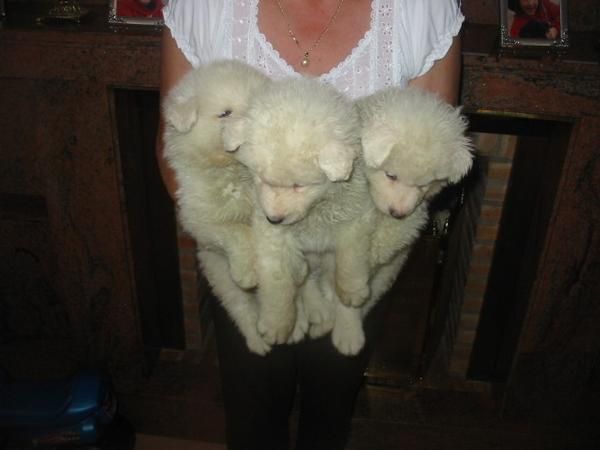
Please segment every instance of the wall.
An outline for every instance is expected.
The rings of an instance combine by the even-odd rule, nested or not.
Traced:
[[[569,29],[577,31],[592,31],[600,29],[600,6],[598,0],[572,0],[568,3]],[[462,7],[468,22],[476,24],[499,24],[498,13],[499,8],[498,5],[500,0],[462,0]],[[112,0],[82,0],[80,4],[99,5],[107,5]],[[24,3],[31,2],[31,0],[7,0],[8,3]],[[48,3],[48,0],[34,0],[35,3]]]

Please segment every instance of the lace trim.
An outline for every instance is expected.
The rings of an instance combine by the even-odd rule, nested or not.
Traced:
[[[369,28],[353,48],[351,52],[341,61],[327,72],[316,77],[322,80],[337,78],[338,73],[346,69],[353,61],[357,56],[372,39],[373,29],[375,21],[375,15],[377,8],[375,4],[379,0],[371,0],[371,6],[370,23]],[[258,27],[258,0],[252,0],[250,9],[251,17],[251,26],[256,37],[259,43],[272,57],[278,64],[289,75],[297,76],[302,75],[294,69],[286,60],[282,58],[277,49],[275,49]]]

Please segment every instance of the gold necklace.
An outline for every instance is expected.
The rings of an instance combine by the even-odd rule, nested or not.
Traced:
[[[336,9],[325,27],[311,46],[307,50],[302,50],[301,45],[291,27],[289,20],[281,3],[281,0],[275,0],[282,16],[286,22],[288,30],[288,34],[290,37],[303,52],[303,57],[301,61],[301,66],[306,67],[310,64],[310,53],[316,49],[324,35],[328,32],[331,26],[336,19],[344,0],[339,0]]]

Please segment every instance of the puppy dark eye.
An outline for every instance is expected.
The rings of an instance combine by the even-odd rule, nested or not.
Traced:
[[[232,112],[231,110],[226,110],[217,116],[219,117],[217,118],[224,118],[230,116]]]
[[[294,191],[298,191],[302,190],[304,186],[300,184],[293,184],[293,189]]]
[[[390,174],[390,173],[386,171],[385,174],[388,179],[392,181],[396,181],[397,179],[397,175]]]

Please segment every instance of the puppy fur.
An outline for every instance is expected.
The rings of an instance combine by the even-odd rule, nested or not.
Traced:
[[[341,353],[350,355],[358,353],[364,344],[362,321],[366,315],[392,285],[407,258],[411,248],[428,220],[428,203],[446,184],[458,182],[470,169],[472,162],[471,144],[465,134],[467,124],[459,109],[445,103],[433,94],[415,89],[390,88],[358,102],[361,119],[362,159],[356,170],[364,170],[368,180],[370,196],[376,208],[372,210],[374,228],[370,234],[370,248],[368,253],[370,276],[370,299],[360,308],[351,308],[332,298],[332,288],[323,296],[335,307],[332,341]]]
[[[267,78],[246,64],[230,60],[215,62],[193,70],[165,97],[163,112],[166,125],[164,137],[166,159],[174,171],[178,185],[176,196],[179,219],[183,229],[197,241],[200,265],[213,290],[245,337],[250,350],[263,355],[271,348],[256,331],[257,311],[254,295],[247,290],[256,286],[254,235],[250,227],[254,206],[252,177],[246,168],[224,150],[222,135],[223,123],[234,118],[246,110],[250,97],[269,83]]]
[[[246,114],[239,120],[228,122],[224,132],[225,145],[252,173],[259,205],[253,220],[256,244],[260,250],[257,256],[259,318],[258,330],[269,344],[286,342],[298,326],[297,313],[308,303],[295,301],[309,271],[317,273],[322,255],[332,252],[335,256],[335,285],[344,286],[344,301],[349,304],[364,302],[368,297],[368,271],[360,254],[368,251],[362,223],[359,219],[370,203],[364,173],[353,174],[353,164],[359,153],[359,116],[353,104],[332,88],[314,79],[305,78],[276,81],[254,96]],[[315,285],[311,275],[300,294],[310,302]],[[338,246],[339,241],[354,241],[352,246]],[[307,258],[312,264],[307,268]]]

